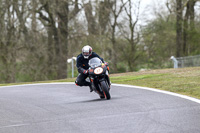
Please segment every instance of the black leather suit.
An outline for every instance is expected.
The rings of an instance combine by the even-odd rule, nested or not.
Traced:
[[[104,62],[103,58],[102,58],[94,52],[92,52],[93,53],[89,56],[88,60],[87,58],[86,60],[82,54],[79,54],[77,57],[76,66],[78,70],[79,74],[75,82],[77,84],[75,85],[82,86],[90,86],[90,83],[84,80],[89,76],[86,74],[84,74],[85,71],[89,69],[89,67],[88,63],[91,58],[97,57],[103,61],[101,62]]]

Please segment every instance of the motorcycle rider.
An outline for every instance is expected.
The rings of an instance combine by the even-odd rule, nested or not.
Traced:
[[[92,47],[91,47],[88,45],[84,46],[82,49],[82,53],[77,56],[77,59],[76,66],[78,70],[79,74],[75,82],[77,84],[75,85],[82,86],[89,86],[90,88],[90,92],[94,91],[93,90],[91,86],[90,82],[88,82],[85,80],[88,76],[89,70],[88,72],[89,66],[89,64],[88,63],[91,58],[97,57],[103,62],[104,62],[103,58],[102,58],[94,52],[92,51]]]

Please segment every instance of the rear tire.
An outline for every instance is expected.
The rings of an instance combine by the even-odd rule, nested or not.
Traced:
[[[102,81],[101,84],[101,85],[104,95],[108,101],[111,97],[109,92],[109,88],[108,85],[104,82],[106,81]]]

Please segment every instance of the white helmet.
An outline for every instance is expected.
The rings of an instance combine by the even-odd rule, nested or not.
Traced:
[[[89,57],[92,53],[92,47],[91,47],[88,45],[87,45],[83,47],[82,50],[82,54],[86,60],[87,59],[89,58]]]

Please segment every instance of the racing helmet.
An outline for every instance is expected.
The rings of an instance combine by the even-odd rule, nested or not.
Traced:
[[[89,57],[92,53],[92,47],[91,47],[88,45],[87,45],[83,47],[82,50],[82,54],[86,60],[87,59],[89,58]]]

